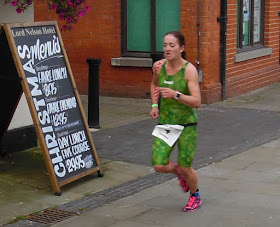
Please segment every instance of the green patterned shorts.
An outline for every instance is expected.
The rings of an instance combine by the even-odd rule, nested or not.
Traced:
[[[174,148],[177,143],[179,151],[178,156],[178,165],[184,167],[191,167],[192,165],[193,160],[197,143],[197,126],[188,126],[190,127],[185,127],[178,140],[175,144],[171,147],[165,142],[161,139],[155,137],[152,150],[153,150],[152,157],[152,165],[166,165],[168,164],[170,155]]]

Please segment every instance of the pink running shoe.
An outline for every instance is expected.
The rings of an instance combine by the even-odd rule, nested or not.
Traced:
[[[197,208],[201,205],[202,201],[198,192],[197,193],[196,191],[195,196],[191,196],[189,197],[189,201],[183,209],[184,212],[191,212],[197,210]]]

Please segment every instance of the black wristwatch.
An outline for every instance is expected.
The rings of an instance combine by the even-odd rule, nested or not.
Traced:
[[[175,98],[177,100],[181,99],[180,98],[181,93],[178,91],[177,90],[177,94]]]

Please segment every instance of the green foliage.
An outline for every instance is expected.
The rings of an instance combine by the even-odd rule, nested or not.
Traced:
[[[21,220],[25,220],[28,218],[25,216],[17,216],[17,217],[12,219],[8,224],[12,224],[17,222]]]

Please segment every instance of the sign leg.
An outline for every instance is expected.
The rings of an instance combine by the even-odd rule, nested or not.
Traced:
[[[103,177],[104,175],[101,170],[98,170],[97,173],[98,178],[99,177]]]
[[[61,191],[53,193],[57,196],[61,196],[62,194],[62,192]]]

